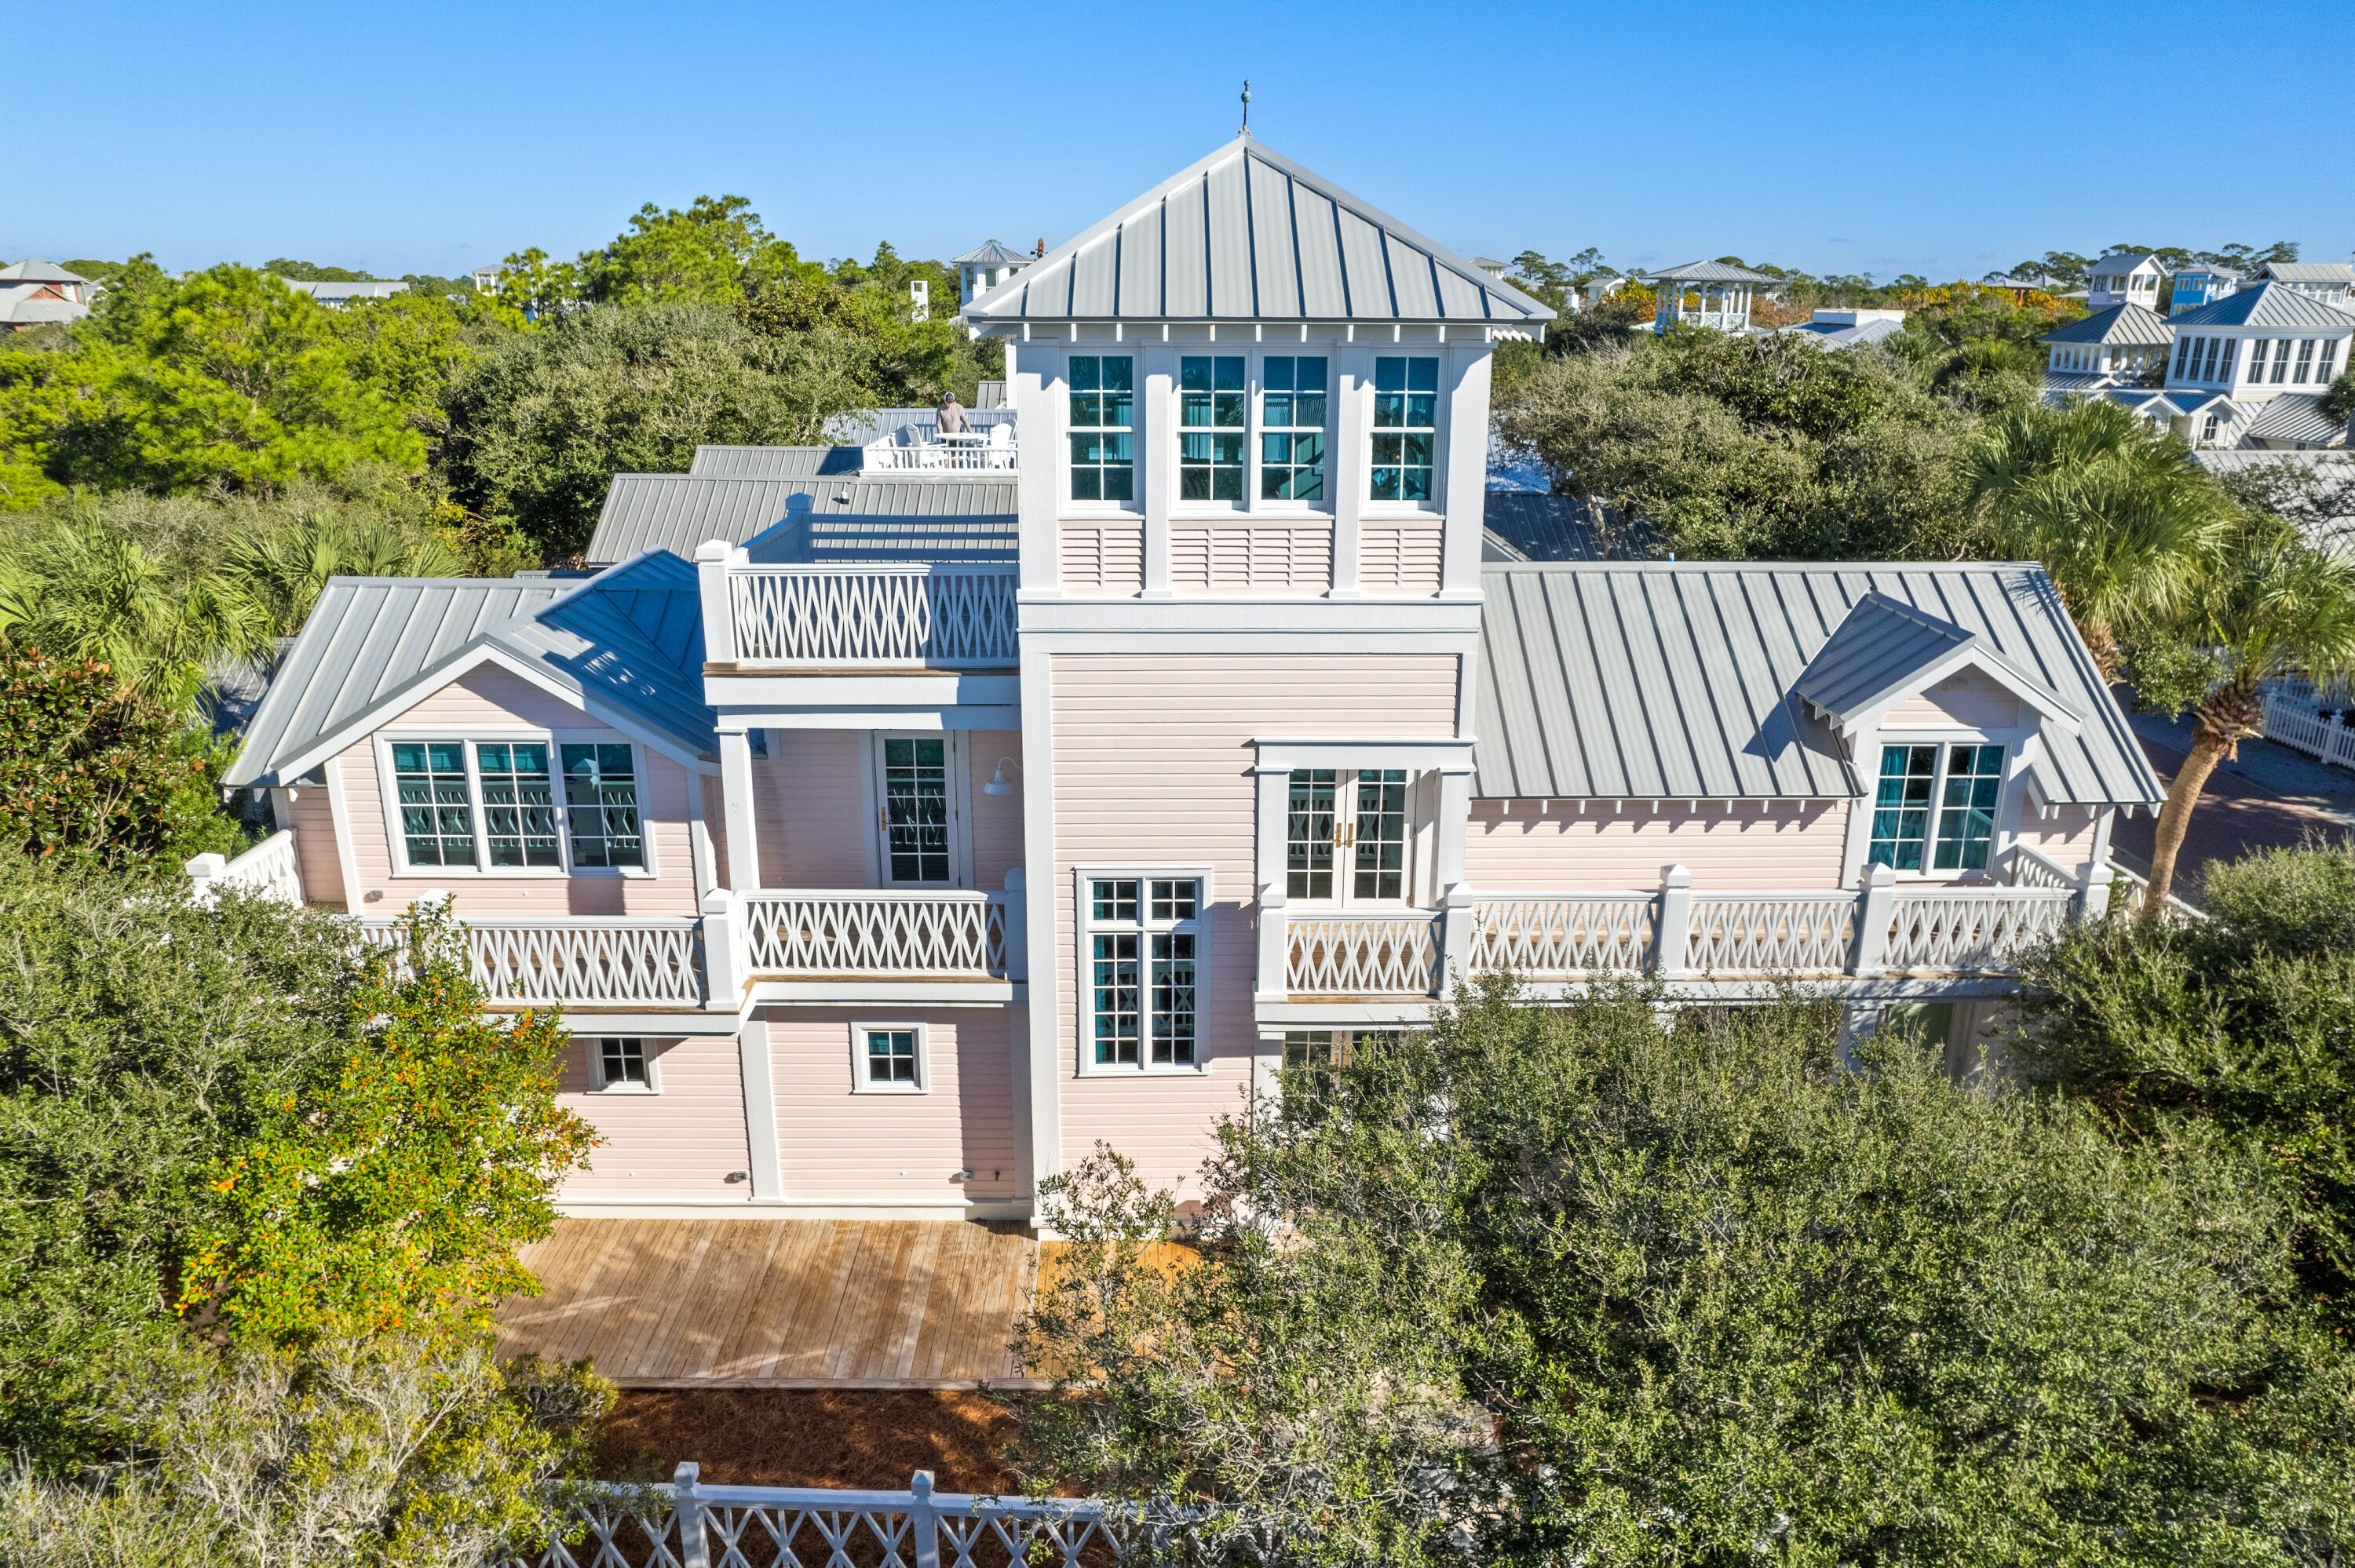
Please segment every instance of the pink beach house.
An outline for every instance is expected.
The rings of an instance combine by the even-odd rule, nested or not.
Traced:
[[[1540,337],[1550,311],[1460,255],[1252,140],[1236,140],[1155,187],[965,305],[968,326],[1007,344],[1007,408],[945,434],[921,410],[883,411],[825,449],[707,449],[687,474],[616,476],[587,574],[498,580],[336,579],[275,674],[229,781],[265,791],[282,832],[203,881],[264,884],[379,927],[421,900],[444,901],[464,926],[482,982],[502,1008],[561,1004],[577,1040],[566,1087],[606,1139],[564,1198],[574,1214],[1029,1217],[1038,1182],[1105,1140],[1176,1182],[1277,1066],[1365,1031],[1413,1025],[1456,976],[1508,969],[1557,998],[1610,973],[1654,971],[1693,1004],[1740,1005],[1794,976],[1838,994],[1862,1028],[1897,1004],[1961,1033],[2009,991],[2017,947],[2107,900],[2106,840],[2117,811],[2153,806],[2158,786],[2042,571],[2034,565],[1531,561],[1487,491],[1491,357],[1499,343]]]

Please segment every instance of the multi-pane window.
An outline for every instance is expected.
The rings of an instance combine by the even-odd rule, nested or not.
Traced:
[[[1944,776],[1934,865],[1939,871],[1984,871],[1987,866],[2003,767],[2004,748],[1997,744],[1950,745]]]
[[[923,1088],[920,1031],[913,1026],[863,1027],[859,1031],[863,1047],[862,1085],[864,1088],[911,1091]]]
[[[605,1037],[597,1042],[600,1069],[599,1087],[606,1089],[625,1088],[651,1089],[652,1084],[644,1042],[638,1038]]]
[[[1351,1031],[1286,1031],[1284,1036],[1284,1064],[1289,1069],[1330,1069],[1348,1065],[1355,1055],[1356,1037]]]
[[[1409,781],[1404,769],[1294,768],[1288,779],[1286,830],[1286,896],[1307,900],[1398,901],[1407,897],[1410,831]],[[1347,851],[1346,878],[1336,878],[1344,866],[1340,852]]]
[[[1901,871],[1921,871],[1923,867],[1928,814],[1933,798],[1938,747],[1925,745],[1883,747],[1875,801],[1869,859],[1871,863],[1885,864]]]
[[[2219,345],[2222,340],[2215,337],[2208,337],[2200,340],[2200,356],[2196,378],[2202,381],[2213,381]]]
[[[2272,368],[2269,381],[2273,384],[2284,383],[2287,375],[2293,341],[2285,338],[2273,340]]]
[[[1335,769],[1295,769],[1289,774],[1286,839],[1287,896],[1295,898],[1325,899],[1334,896],[1333,865],[1336,839],[1336,800],[1338,774]]]
[[[944,738],[888,737],[882,742],[882,821],[885,858],[890,882],[905,884],[945,884],[952,880],[950,841],[950,793],[947,742]]]
[[[474,750],[483,799],[485,836],[489,863],[496,867],[561,865],[546,744],[538,742],[477,743]],[[627,768],[628,747],[613,747],[622,753]]]
[[[1433,494],[1433,458],[1436,439],[1437,362],[1436,356],[1376,356],[1370,499],[1428,502]]]
[[[397,798],[408,864],[413,866],[474,866],[476,848],[464,744],[455,740],[396,741],[391,747]]]
[[[1358,779],[1352,894],[1358,899],[1398,899],[1403,897],[1407,832],[1406,775],[1402,768],[1362,772]]]
[[[1988,865],[2004,764],[2005,747],[1990,743],[1889,746],[1882,749],[1869,861],[1902,871],[1985,871]]]
[[[1200,882],[1194,878],[1120,877],[1090,879],[1086,885],[1089,964],[1089,1034],[1093,1062],[1098,1067],[1187,1067],[1199,1065],[1198,980],[1200,932]]]
[[[2326,385],[2334,379],[2336,372],[2335,366],[2339,349],[2339,340],[2333,339],[2320,340],[2318,368],[2314,380]]]
[[[2307,382],[2311,370],[2318,339],[2300,339],[2298,343],[2295,373],[2292,378],[2295,383],[2301,384]]]
[[[2228,386],[2232,380],[2239,339],[2222,339],[2222,349],[2216,379]]]
[[[1241,355],[1186,355],[1181,358],[1179,397],[1179,500],[1241,503],[1244,497],[1247,408],[1244,358]]]
[[[1325,499],[1325,430],[1327,403],[1327,360],[1323,356],[1271,355],[1263,360],[1261,499],[1319,502]]]
[[[2186,335],[2178,344],[2173,369],[2173,376],[2179,380],[2186,377],[2188,366],[2194,352],[2198,340]]]
[[[638,793],[630,746],[620,743],[565,744],[559,749],[564,770],[568,835],[575,867],[644,867],[645,856]]]
[[[1073,355],[1069,362],[1071,471],[1071,496],[1076,501],[1134,502],[1135,496],[1134,430],[1135,427],[1134,360],[1126,355]]]

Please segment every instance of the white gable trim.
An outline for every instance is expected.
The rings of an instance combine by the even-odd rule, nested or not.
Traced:
[[[536,663],[486,642],[463,651],[325,734],[272,770],[279,777],[297,777],[407,712],[419,702],[487,664],[501,668],[599,722],[698,774],[717,774],[719,766],[622,710],[591,700],[581,692],[554,679]]]
[[[2025,675],[1985,643],[1975,639],[1955,648],[1876,694],[1867,703],[1843,715],[1809,704],[1845,739],[1853,743],[1862,735],[1880,729],[1882,716],[1900,700],[1919,694],[1962,669],[1977,669],[2035,708],[2045,723],[2068,735],[2080,733],[2081,718],[2052,691]]]

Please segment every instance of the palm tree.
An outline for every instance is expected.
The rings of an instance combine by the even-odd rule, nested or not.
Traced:
[[[2212,478],[2189,461],[2181,443],[2108,401],[2078,401],[2059,409],[2020,407],[2000,418],[1966,461],[1966,492],[2002,555],[2043,562],[2105,677],[2117,677],[2121,638],[2142,625],[2177,613],[2200,584],[2205,562],[2230,528],[2234,508]]]
[[[2300,679],[2324,683],[2355,677],[2355,561],[2315,547],[2292,523],[2264,512],[2244,512],[2221,539],[2196,592],[2189,596],[2165,631],[2169,662],[2196,670],[2188,685],[2195,724],[2190,751],[2171,782],[2157,822],[2148,889],[2139,913],[2155,921],[2164,910],[2190,819],[2217,763],[2237,756],[2239,743],[2265,733],[2262,688],[2268,681]]]
[[[299,629],[329,578],[337,575],[453,577],[463,571],[457,555],[436,535],[410,529],[391,521],[374,517],[346,518],[325,509],[309,508],[282,525],[244,532],[230,541],[222,574],[227,596],[236,605],[239,616],[270,639],[290,637]]]

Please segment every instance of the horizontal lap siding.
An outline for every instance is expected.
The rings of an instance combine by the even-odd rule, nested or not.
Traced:
[[[1589,801],[1582,815],[1576,801],[1554,800],[1541,812],[1537,802],[1516,800],[1508,814],[1501,801],[1475,801],[1466,842],[1466,877],[1476,894],[1579,892],[1657,889],[1667,866],[1681,863],[1691,870],[1696,889],[1835,890],[1841,885],[1848,808],[1842,804],[1778,809],[1738,805],[1730,814],[1721,804],[1614,811],[1608,801]]]
[[[692,915],[698,911],[688,825],[689,772],[668,758],[633,743],[653,875],[489,874],[463,869],[431,866],[397,876],[372,736],[357,742],[336,758],[349,823],[358,890],[351,910],[370,916],[400,914],[426,889],[446,890],[455,914],[489,916],[645,916]],[[564,732],[599,731],[604,728],[581,711],[502,669],[485,666],[429,694],[380,727],[403,735],[473,740],[530,731]]]
[[[1056,655],[1050,670],[1056,863],[1030,869],[1033,888],[1051,887],[1056,905],[1062,1163],[1069,1169],[1103,1139],[1136,1161],[1148,1181],[1188,1184],[1209,1144],[1216,1118],[1242,1110],[1256,1037],[1252,1003],[1257,938],[1252,924],[1256,802],[1252,740],[1342,735],[1368,739],[1454,735],[1457,667],[1454,655]],[[1072,867],[1135,864],[1141,858],[1155,866],[1206,868],[1214,877],[1206,923],[1200,1032],[1209,1066],[1200,1074],[1081,1075],[1080,983]]]
[[[1330,524],[1199,523],[1172,522],[1169,527],[1171,585],[1176,592],[1325,593],[1330,587],[1332,529]]]
[[[336,908],[348,908],[336,836],[332,801],[323,787],[298,785],[287,792],[289,821],[280,824],[292,830],[304,898],[307,903]]]
[[[1005,796],[992,797],[984,792],[1001,758],[1007,763],[1007,781],[1019,786],[1019,732],[975,731],[969,735],[970,768],[971,838],[975,887],[987,893],[1003,889],[1007,872],[1023,863],[1022,801],[1018,787]]]
[[[787,729],[769,732],[769,757],[752,760],[755,825],[762,886],[776,888],[861,888],[870,885],[868,849],[875,829],[866,811],[862,747],[872,745],[868,736],[854,731]]]
[[[2040,814],[2032,805],[2024,805],[2019,816],[2017,841],[2067,871],[2079,871],[2093,859],[2096,826],[2103,810],[2072,807],[2056,808],[2049,818]]]
[[[574,1036],[559,1080],[559,1103],[592,1123],[602,1140],[589,1154],[590,1168],[567,1179],[560,1200],[623,1199],[641,1202],[748,1197],[748,1185],[726,1181],[730,1172],[748,1172],[749,1161],[737,1041],[732,1036],[645,1040],[659,1093],[595,1092],[594,1037]]]
[[[1941,683],[1932,690],[1912,695],[1891,706],[1881,722],[1883,729],[1891,731],[1919,728],[2010,729],[2021,720],[2020,702],[2008,688],[1979,675],[1966,674]]]
[[[1140,522],[1065,522],[1060,525],[1061,581],[1064,591],[1075,595],[1132,597],[1143,589],[1144,524]]]
[[[1007,1009],[932,1009],[881,1006],[858,1009],[779,1009],[766,1012],[784,1194],[794,1200],[921,1199],[937,1202],[1011,1197],[1017,1178]],[[853,1093],[853,1025],[926,1024],[930,1089],[922,1095]],[[973,1181],[960,1185],[952,1179],[962,1168],[975,1171]]]
[[[1435,595],[1441,585],[1444,536],[1444,524],[1393,524],[1365,523],[1360,525],[1359,588],[1368,594]]]

